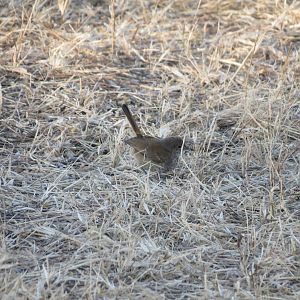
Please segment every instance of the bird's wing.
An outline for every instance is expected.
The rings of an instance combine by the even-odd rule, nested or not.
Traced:
[[[171,158],[172,152],[169,148],[162,143],[161,142],[158,138],[156,141],[149,144],[146,150],[146,156],[155,163],[163,164],[168,163]]]

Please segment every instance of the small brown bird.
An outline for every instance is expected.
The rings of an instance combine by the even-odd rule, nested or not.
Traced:
[[[146,166],[151,163],[158,167],[164,171],[172,170],[176,165],[180,152],[181,147],[183,146],[183,142],[182,138],[178,137],[156,138],[157,137],[146,136],[142,134],[129,109],[127,105],[123,104],[122,108],[128,120],[136,135],[137,136],[126,140],[125,139],[125,143],[129,145],[134,149],[134,153],[139,164]]]

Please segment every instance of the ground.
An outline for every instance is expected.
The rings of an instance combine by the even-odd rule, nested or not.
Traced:
[[[2,299],[300,299],[300,294],[300,99],[300,5],[298,1],[176,1],[172,0],[160,1],[77,1],[7,0],[0,3],[0,145],[0,238],[0,292]],[[178,135],[189,141],[193,146],[182,151],[176,169],[165,175],[139,168],[124,140],[134,135],[121,109],[122,103],[127,103],[144,133],[156,136]]]

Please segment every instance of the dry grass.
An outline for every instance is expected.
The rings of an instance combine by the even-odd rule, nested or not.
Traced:
[[[299,189],[300,131],[300,37],[300,6],[298,1],[171,1],[97,1],[73,1],[69,3],[41,0],[22,1],[14,0],[1,5],[0,48],[1,118],[0,137],[1,197],[0,208],[1,232],[0,289],[1,299],[189,299],[300,299],[300,193]],[[124,101],[130,105],[145,132],[157,135],[167,131],[195,140],[195,150],[183,152],[175,175],[160,179],[157,174],[143,172],[134,164],[129,150],[122,141],[133,134],[119,107]]]

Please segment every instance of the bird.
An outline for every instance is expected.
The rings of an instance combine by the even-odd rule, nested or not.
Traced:
[[[169,171],[175,168],[177,163],[180,152],[183,145],[183,140],[181,137],[173,136],[162,138],[154,137],[146,135],[143,135],[134,118],[127,105],[123,103],[122,109],[136,135],[136,136],[128,139],[124,141],[125,143],[132,147],[135,155],[136,159],[141,166],[150,166],[151,170],[156,169],[163,171]]]

